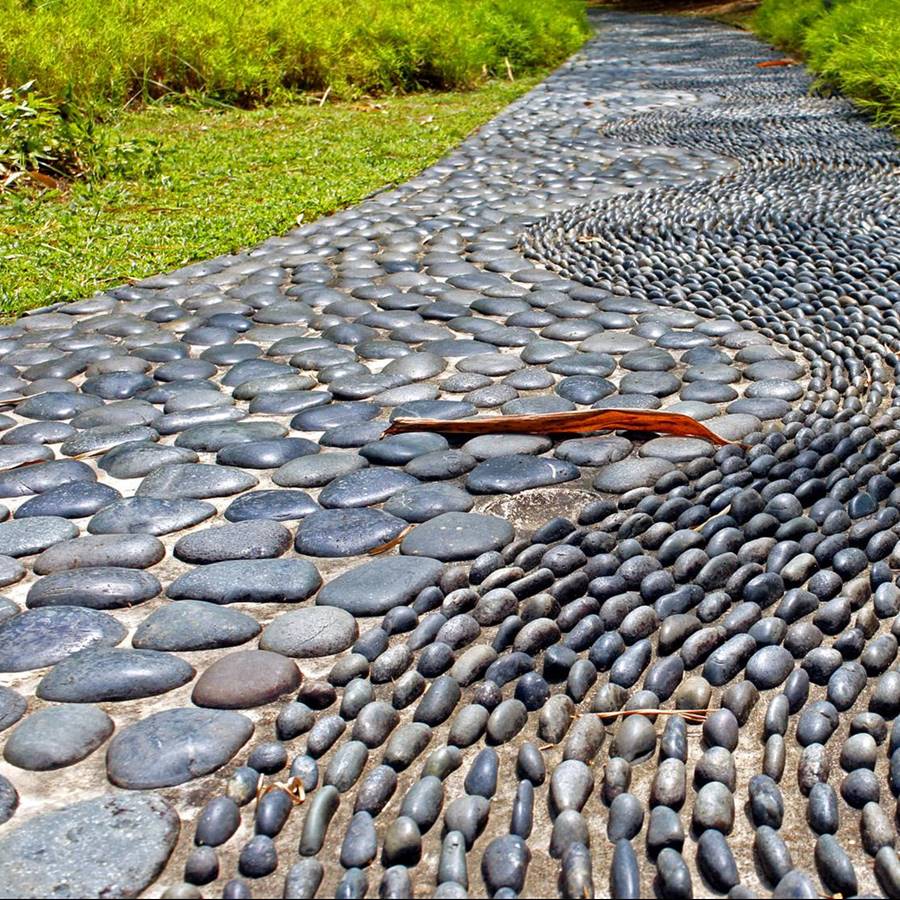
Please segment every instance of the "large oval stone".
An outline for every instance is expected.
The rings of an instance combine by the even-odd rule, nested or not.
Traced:
[[[652,458],[625,459],[608,464],[601,469],[594,479],[593,486],[597,491],[619,494],[623,494],[636,488],[653,486],[659,478],[676,468],[667,460]]]
[[[194,668],[184,660],[171,654],[150,650],[99,648],[83,650],[58,663],[39,683],[37,693],[42,699],[71,703],[102,702],[132,700],[164,693],[189,682],[194,677]]]
[[[79,532],[78,527],[65,518],[53,516],[41,516],[6,522],[0,525],[0,554],[15,558],[39,553],[60,542],[76,537]]]
[[[145,534],[105,535],[88,535],[58,543],[44,551],[34,560],[34,573],[42,575],[85,567],[104,567],[109,566],[142,569],[157,564],[165,555],[165,547],[155,536]]]
[[[105,613],[84,608],[59,606],[61,607],[30,610],[15,616],[0,625],[0,671],[10,672],[25,671],[52,665],[80,650],[95,646],[115,646],[125,637],[127,630],[117,621]]]
[[[164,651],[186,651],[212,649],[235,646],[242,644],[259,634],[261,628],[254,618],[233,609],[201,601],[186,600],[176,603],[171,603],[156,610],[139,625],[132,638],[133,647]]]
[[[251,560],[278,557],[288,550],[293,538],[286,527],[275,521],[262,519],[245,521],[213,527],[185,535],[176,542],[173,551],[177,558],[193,564],[208,564],[230,560]]]
[[[350,647],[358,636],[358,628],[355,618],[347,611],[335,607],[315,606],[290,611],[278,617],[265,628],[259,642],[261,649],[296,658],[313,658],[332,655]]]
[[[395,538],[407,527],[406,522],[381,510],[366,508],[320,510],[310,515],[300,524],[296,534],[295,547],[297,552],[316,557],[341,557],[361,554],[387,543]]]
[[[383,614],[394,607],[410,603],[421,590],[436,583],[440,577],[443,568],[441,563],[434,559],[397,556],[374,560],[354,568],[325,585],[319,593],[316,603],[321,606],[334,606],[345,610],[356,616],[370,616]]]
[[[242,470],[226,466],[191,463],[175,463],[162,465],[152,471],[143,478],[137,490],[138,495],[165,499],[180,498],[201,500],[215,497],[228,496],[250,489],[258,484],[258,479],[251,474]]]
[[[36,898],[136,897],[154,881],[165,865],[179,835],[180,825],[177,813],[163,798],[153,794],[114,794],[83,801],[59,810],[35,816],[0,839],[0,896]]]
[[[175,580],[166,591],[167,596],[176,600],[189,599],[221,604],[244,602],[271,603],[295,603],[306,599],[321,585],[321,575],[309,561],[294,559],[225,561],[196,568]]]
[[[554,459],[540,458],[523,454],[514,454],[506,456],[497,456],[480,463],[467,477],[466,486],[470,492],[478,494],[514,494],[528,489],[575,480],[581,475],[578,468],[570,462]]]
[[[215,514],[216,510],[212,504],[198,500],[176,499],[162,499],[151,497],[131,497],[111,504],[93,516],[88,525],[88,531],[93,534],[125,534],[142,533],[158,536],[184,529],[200,523]]]
[[[134,790],[142,790],[180,784],[217,770],[227,763],[247,741],[255,729],[250,719],[238,713],[212,709],[178,708],[152,714],[119,732],[109,744],[106,761],[108,777],[114,785]]]
[[[279,654],[264,650],[248,650],[233,652],[217,660],[199,677],[192,694],[192,701],[199,706],[221,709],[241,709],[259,706],[272,701],[296,689],[299,685],[302,677],[295,663]]]
[[[132,607],[158,595],[161,589],[160,583],[156,577],[144,571],[129,568],[107,566],[83,568],[47,575],[34,583],[28,593],[25,604],[30,608],[61,606],[78,606],[101,610]]]
[[[26,770],[42,771],[59,769],[73,764],[87,757],[105,742],[114,729],[113,721],[96,706],[55,706],[41,709],[31,714],[12,731],[4,750],[4,757],[10,764]]]
[[[401,542],[401,551],[404,555],[427,557],[444,561],[472,559],[484,552],[498,550],[511,541],[515,534],[514,526],[500,517],[471,513],[447,512],[415,527]]]

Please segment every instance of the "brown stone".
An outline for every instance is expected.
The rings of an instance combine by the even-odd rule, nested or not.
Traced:
[[[231,653],[212,664],[198,679],[193,691],[192,700],[198,706],[222,709],[243,709],[263,705],[297,689],[303,677],[293,661],[277,653],[261,650],[245,650]]]

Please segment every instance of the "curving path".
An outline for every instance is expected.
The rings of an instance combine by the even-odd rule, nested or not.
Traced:
[[[72,304],[39,310],[0,330],[0,584],[0,896],[480,897],[900,895],[894,812],[900,785],[900,672],[896,664],[900,631],[900,471],[898,145],[840,100],[808,97],[809,79],[795,68],[757,68],[771,53],[750,37],[693,19],[604,16],[598,37],[540,86],[411,183],[259,246]],[[380,438],[390,417],[533,413],[618,406],[684,411],[740,446],[638,434],[565,439],[496,435],[452,442],[429,433]],[[617,717],[622,708],[666,712]]]

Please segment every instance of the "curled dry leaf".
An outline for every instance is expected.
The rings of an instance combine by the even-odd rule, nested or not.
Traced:
[[[45,188],[53,190],[60,188],[60,182],[57,180],[39,171],[34,170],[27,173],[28,178]]]
[[[796,65],[798,61],[791,58],[782,58],[782,59],[762,61],[756,64],[756,67],[761,68],[778,67]]]
[[[389,541],[373,548],[368,551],[368,555],[379,555],[388,551],[399,544],[412,529],[414,525],[408,525],[395,537]]]
[[[482,434],[513,433],[541,435],[583,433],[613,430],[666,433],[671,435],[698,437],[719,445],[732,444],[692,417],[683,414],[631,409],[610,409],[524,415],[504,415],[451,420],[416,418],[398,418],[385,430],[384,435],[421,431],[439,432],[445,434]]]
[[[267,794],[275,790],[281,790],[288,794],[295,805],[305,802],[305,791],[301,779],[297,776],[293,776],[287,782],[276,781],[266,785],[260,785],[257,791],[256,800],[257,803]]]

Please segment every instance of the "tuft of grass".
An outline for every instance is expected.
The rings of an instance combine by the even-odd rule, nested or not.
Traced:
[[[103,139],[140,144],[151,141],[161,149],[161,175],[136,179],[113,173],[103,180],[77,180],[50,191],[15,190],[0,196],[0,312],[8,315],[51,302],[82,298],[99,290],[247,246],[358,201],[384,185],[404,181],[431,163],[539,80],[535,77],[489,82],[473,92],[422,93],[357,102],[289,104],[247,110],[152,106],[104,126]]]
[[[756,30],[764,37],[778,45],[795,51],[802,48],[803,40],[810,25],[825,12],[824,0],[773,0],[764,0],[757,12],[753,23]]]
[[[138,142],[120,139],[113,130],[103,128],[91,117],[64,104],[60,106],[36,93],[31,82],[15,88],[0,88],[0,193],[12,188],[23,176],[52,184],[56,178],[82,177],[98,179],[114,175],[130,177],[146,177],[158,174],[160,162],[158,148],[152,140]]]
[[[754,28],[762,36],[779,46],[803,55],[810,67],[821,76],[821,85],[834,87],[853,98],[872,113],[878,123],[900,127],[900,3],[896,0],[763,0],[754,22]]]
[[[251,105],[299,90],[330,91],[334,97],[423,89],[470,88],[494,75],[505,75],[509,65],[517,76],[560,62],[584,40],[589,29],[583,0],[242,0],[27,0],[0,0],[0,85],[14,86],[33,80],[43,95],[82,107],[119,107],[173,95],[201,95],[234,104]]]

